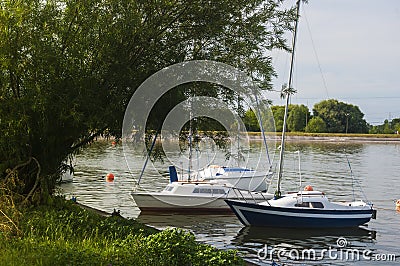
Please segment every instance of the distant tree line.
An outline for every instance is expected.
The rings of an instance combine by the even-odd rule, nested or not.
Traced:
[[[289,132],[329,133],[368,133],[370,128],[370,127],[364,118],[364,114],[360,111],[359,107],[351,104],[344,103],[334,99],[327,100],[324,100],[314,105],[312,116],[307,106],[303,105],[290,105],[287,124],[287,128]],[[273,106],[271,108],[274,116],[276,132],[282,131],[285,106]],[[249,131],[259,131],[260,129],[255,115],[252,110],[248,110],[243,118],[246,126]]]
[[[399,134],[400,132],[400,118],[395,118],[390,121],[386,119],[382,125],[371,126],[370,131],[371,134],[392,134],[394,133]]]

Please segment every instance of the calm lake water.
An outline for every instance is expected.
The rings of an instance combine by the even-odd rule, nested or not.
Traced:
[[[244,228],[234,215],[180,215],[174,214],[152,215],[142,215],[129,195],[144,163],[144,157],[136,156],[129,165],[130,171],[126,163],[122,145],[111,146],[111,141],[95,143],[76,156],[76,169],[74,182],[60,185],[61,192],[69,198],[74,195],[82,203],[109,212],[118,209],[124,217],[134,218],[156,228],[178,227],[187,229],[193,232],[198,240],[223,249],[238,249],[245,258],[259,265],[271,265],[271,252],[275,261],[282,265],[392,265],[400,263],[400,212],[396,212],[394,199],[400,199],[400,142],[387,143],[379,142],[358,143],[304,142],[288,142],[285,163],[285,176],[282,186],[286,191],[295,191],[299,189],[299,155],[295,152],[300,150],[302,179],[303,185],[310,184],[316,189],[325,192],[331,200],[351,200],[354,194],[357,199],[363,199],[362,190],[369,201],[373,202],[378,212],[377,219],[370,222],[367,228],[356,230],[296,230],[261,228]],[[168,164],[154,163],[158,169],[165,169],[163,179],[150,170],[146,172],[142,183],[147,189],[155,191],[161,190],[168,182],[167,172]],[[116,180],[112,183],[107,183],[104,176],[108,173],[113,173]],[[338,241],[347,241],[347,245],[343,248],[338,247]],[[356,181],[352,179],[347,157],[350,163]],[[275,179],[270,190],[274,191]],[[315,252],[315,256],[310,255],[306,252]],[[256,142],[252,145],[261,145],[261,142]]]

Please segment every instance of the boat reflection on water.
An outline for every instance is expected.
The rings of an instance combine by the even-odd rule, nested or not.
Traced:
[[[356,228],[320,229],[322,230],[312,229],[275,228],[265,227],[259,227],[251,226],[249,227],[243,227],[234,239],[234,242],[239,244],[252,242],[263,243],[278,244],[283,242],[287,242],[292,244],[296,243],[304,245],[306,247],[311,247],[314,243],[318,243],[320,239],[324,244],[329,245],[329,239],[333,239],[336,246],[336,241],[338,237],[345,237],[349,242],[347,243],[360,242],[371,243],[372,239],[376,239],[376,232],[363,227]]]
[[[242,226],[233,214],[222,214],[224,215],[216,214],[201,215],[197,214],[190,214],[178,212],[171,212],[167,213],[140,213],[136,220],[148,225],[153,226],[159,228],[171,227],[188,228],[194,225],[229,225],[229,224],[233,225],[239,230]]]
[[[291,257],[295,254],[301,254],[306,250],[311,250],[315,251],[315,256],[317,261],[319,256],[328,256],[327,251],[324,255],[324,249],[328,251],[330,250],[337,251],[343,249],[358,249],[362,257],[362,251],[367,250],[373,252],[374,248],[374,241],[376,238],[376,232],[363,227],[353,228],[311,229],[278,228],[249,226],[251,227],[243,227],[234,238],[232,241],[232,245],[238,248],[247,260],[251,261],[258,265],[271,265],[271,259],[289,265],[293,261]],[[280,257],[277,258],[278,252]]]

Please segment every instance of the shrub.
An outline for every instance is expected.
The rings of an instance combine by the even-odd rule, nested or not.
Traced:
[[[325,123],[323,119],[319,117],[313,117],[309,122],[306,127],[306,132],[311,133],[322,133],[326,132],[327,128]]]
[[[133,220],[129,220],[119,217],[104,217],[97,214],[83,209],[72,203],[68,202],[61,198],[52,198],[49,205],[33,207],[23,212],[20,224],[22,232],[21,237],[7,238],[0,234],[3,249],[0,249],[1,265],[114,265],[194,265],[243,265],[243,260],[233,251],[224,251],[218,250],[208,245],[197,243],[193,234],[181,229],[169,229],[162,231],[141,224]]]

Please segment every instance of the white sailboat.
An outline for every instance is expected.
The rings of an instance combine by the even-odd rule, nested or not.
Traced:
[[[244,198],[258,202],[264,201],[273,197],[271,193],[255,192],[250,193],[246,190],[235,189],[231,183],[221,178],[203,181],[192,179],[188,181],[178,181],[175,167],[170,166],[170,183],[161,192],[147,192],[133,191],[131,195],[139,209],[143,212],[180,212],[203,213],[218,213],[225,212],[230,213],[231,211],[224,201],[226,199],[231,199]]]
[[[277,188],[274,198],[261,202],[250,202],[246,199],[242,200],[225,200],[240,221],[245,225],[294,228],[332,228],[355,227],[368,222],[376,216],[376,210],[372,209],[372,204],[363,201],[343,202],[330,202],[323,192],[313,190],[311,186],[306,186],[306,190],[284,195],[282,195],[280,186],[283,172],[283,162],[285,147],[286,125],[290,95],[294,93],[292,86],[292,78],[294,57],[297,29],[300,5],[300,0],[297,0],[297,17],[293,42],[293,47],[291,65],[289,77],[289,86],[282,91],[286,98],[286,102],[281,143]]]
[[[161,192],[147,192],[134,190],[131,195],[137,206],[143,212],[163,212],[167,211],[200,213],[225,212],[231,212],[230,208],[224,201],[224,199],[235,199],[240,198],[251,199],[257,201],[264,201],[273,197],[273,195],[265,192],[267,189],[267,180],[272,177],[272,171],[257,171],[249,168],[239,167],[230,167],[215,165],[210,165],[202,169],[195,171],[192,170],[191,160],[192,156],[191,145],[191,128],[189,134],[189,167],[188,174],[184,175],[178,175],[175,166],[169,166],[170,182]],[[148,155],[138,181],[139,183],[147,163]],[[150,149],[150,152],[154,146],[157,134]]]
[[[206,167],[195,172],[191,175],[190,180],[195,181],[203,181],[201,182],[223,180],[224,183],[228,183],[233,187],[243,190],[255,191],[259,192],[267,190],[267,181],[272,177],[273,173],[270,171],[257,171],[250,168],[240,167],[234,167],[215,165],[210,165]],[[178,175],[178,180],[183,181],[189,181],[187,176]]]

